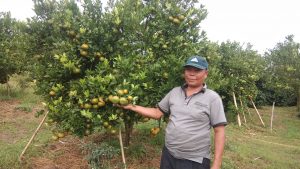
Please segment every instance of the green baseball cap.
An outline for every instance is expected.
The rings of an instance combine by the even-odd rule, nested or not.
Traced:
[[[208,63],[204,57],[198,56],[193,56],[189,58],[188,59],[185,64],[184,67],[189,66],[191,66],[199,69],[203,69],[207,70],[208,68]]]

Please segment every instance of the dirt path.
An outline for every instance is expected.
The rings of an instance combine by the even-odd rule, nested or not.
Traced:
[[[0,141],[2,141],[9,144],[13,144],[21,138],[25,136],[28,131],[26,131],[24,126],[25,124],[23,123],[25,120],[34,122],[38,120],[38,119],[34,117],[33,113],[30,113],[26,112],[16,109],[16,108],[20,103],[19,101],[15,100],[11,100],[7,101],[0,101],[0,123],[7,128],[11,128],[11,132],[1,131],[0,134]]]

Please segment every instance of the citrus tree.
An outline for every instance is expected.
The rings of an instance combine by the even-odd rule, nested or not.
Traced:
[[[286,37],[284,42],[277,43],[277,45],[272,49],[265,53],[265,59],[268,64],[266,72],[269,74],[269,79],[266,83],[267,88],[272,95],[270,98],[274,101],[279,105],[289,105],[294,104],[296,99],[298,99],[297,103],[298,111],[300,111],[300,69],[300,53],[299,55],[300,48],[300,44],[295,42],[293,34]]]
[[[227,75],[223,74],[226,71],[221,71],[220,69],[222,66],[222,55],[220,52],[220,47],[217,43],[205,40],[200,43],[200,55],[204,56],[208,62],[209,64],[209,78],[207,78],[206,83],[208,86],[210,88],[214,90],[219,91],[222,89],[222,86],[227,86],[229,82],[229,79],[224,77]],[[224,98],[226,97],[222,96],[220,96]]]
[[[257,83],[261,77],[263,71],[265,67],[265,63],[263,59],[257,52],[253,50],[249,43],[245,48],[237,42],[233,42],[227,41],[228,42],[223,42],[220,46],[219,52],[221,56],[220,66],[220,70],[223,76],[228,82],[221,86],[219,92],[222,96],[226,107],[229,111],[235,112],[237,110],[233,106],[233,92],[237,98],[237,103],[240,100],[247,104],[249,97],[255,99],[258,93]]]
[[[80,4],[73,1],[51,1],[35,0],[35,9],[37,16],[30,21],[30,26],[34,43],[33,53],[38,60],[34,77],[37,81],[38,93],[44,96],[49,113],[49,122],[55,124],[55,138],[63,136],[62,132],[66,131],[81,136],[86,135],[104,128],[108,132],[114,134],[123,122],[125,123],[126,136],[126,144],[129,144],[129,139],[134,123],[141,121],[147,121],[147,118],[139,116],[135,113],[113,106],[113,104],[125,105],[130,103],[146,106],[155,106],[160,99],[173,87],[181,84],[183,80],[181,76],[183,62],[187,57],[200,51],[199,43],[203,40],[204,36],[201,32],[199,25],[206,15],[206,10],[201,7],[196,8],[193,1],[182,1],[178,0],[172,1],[144,1],[136,0],[110,1],[104,9],[100,1],[86,0]]]
[[[0,77],[1,77],[0,81],[1,83],[5,83],[8,81],[9,75],[15,72],[16,68],[11,58],[10,57],[10,52],[11,46],[10,48],[9,42],[11,38],[13,35],[12,31],[12,27],[13,21],[9,13],[0,13],[0,35],[1,33],[0,40],[0,65]]]
[[[8,82],[10,75],[15,73],[19,73],[25,70],[26,64],[30,59],[26,57],[26,52],[28,48],[28,44],[27,42],[28,36],[24,32],[26,28],[26,24],[15,19],[11,17],[10,13],[0,13],[0,83],[4,84]]]

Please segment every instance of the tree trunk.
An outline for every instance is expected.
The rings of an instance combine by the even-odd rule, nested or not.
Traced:
[[[7,96],[10,97],[11,92],[11,88],[8,82],[8,80],[6,84],[7,92]]]
[[[130,121],[126,121],[128,122],[125,122],[125,147],[128,147],[130,143],[130,140],[133,128],[134,123]]]

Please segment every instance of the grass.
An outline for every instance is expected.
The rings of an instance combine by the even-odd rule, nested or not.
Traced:
[[[40,96],[34,94],[34,90],[33,88],[34,84],[31,82],[24,82],[27,77],[24,77],[24,75],[13,75],[8,83],[10,87],[10,89],[8,92],[7,88],[7,84],[0,84],[0,100],[13,100],[13,99],[21,101],[21,104],[17,107],[15,108],[22,110],[24,110],[30,112],[32,111],[32,107],[38,103],[40,103],[42,99],[41,98]]]
[[[0,155],[0,160],[1,158],[0,165],[0,169],[13,169],[24,168],[24,166],[19,163],[18,159],[22,151],[29,140],[33,132],[27,132],[29,133],[25,133],[22,137],[12,136],[9,137],[14,137],[14,141],[12,142],[0,141],[0,150],[1,148]],[[50,139],[52,134],[49,130],[43,130],[38,133],[38,134],[34,140],[33,144],[29,147],[24,156],[28,157],[32,157],[37,156],[42,154],[42,149],[46,146],[49,141],[49,137]],[[38,124],[34,125],[37,126]]]
[[[251,120],[249,120],[247,124],[241,127],[233,124],[228,125],[226,129],[227,131],[227,140],[224,155],[223,168],[232,168],[255,169],[299,169],[300,163],[300,134],[299,130],[300,126],[300,119],[297,117],[296,108],[294,107],[275,108],[275,117],[273,123],[273,130],[271,133],[269,122],[270,124],[270,117],[271,107],[264,107],[259,110],[267,127],[263,127],[253,109],[251,111]],[[250,119],[248,115],[246,119]]]
[[[0,168],[7,169],[14,168],[22,168],[25,167],[18,162],[18,158],[27,143],[30,139],[31,136],[35,130],[39,123],[39,120],[30,118],[28,119],[22,119],[23,116],[19,117],[18,116],[11,120],[6,120],[4,125],[0,125],[1,138],[0,141],[0,160],[1,158],[0,164]],[[44,128],[44,129],[40,130],[36,137],[35,136],[34,142],[27,151],[25,155],[29,157],[41,155],[41,149],[49,142],[49,138],[51,138],[52,133]]]
[[[7,107],[2,107],[3,111],[4,119],[1,119],[0,132],[1,139],[0,140],[0,169],[8,169],[12,168],[14,169],[21,168],[25,167],[19,163],[18,158],[25,146],[29,140],[32,134],[38,125],[40,119],[31,118],[27,118],[26,114],[16,114],[9,118],[4,116],[7,110],[14,112],[9,106]],[[15,110],[20,110],[14,113],[19,113],[19,111],[24,111],[28,113],[32,112],[34,106],[36,106],[42,99],[34,94],[32,86],[24,86],[24,77],[20,75],[15,75],[11,77],[9,82],[10,90],[7,94],[7,84],[0,84],[0,101],[16,101],[21,103],[15,106]],[[37,156],[41,154],[41,149],[49,142],[49,138],[51,138],[51,132],[47,130],[42,129],[36,137],[34,142],[31,146],[27,151],[25,155],[30,157]]]

